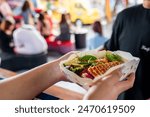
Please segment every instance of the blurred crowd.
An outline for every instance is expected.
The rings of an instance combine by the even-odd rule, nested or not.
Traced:
[[[0,41],[1,45],[0,45],[2,52],[12,53],[17,54],[30,54],[28,55],[37,54],[48,50],[47,44],[45,38],[49,36],[51,34],[52,26],[52,22],[50,18],[47,14],[46,12],[42,12],[38,13],[38,18],[36,17],[37,13],[35,10],[33,2],[32,2],[29,0],[25,0],[22,5],[21,9],[21,13],[18,15],[17,16],[13,14],[12,9],[6,0],[1,0],[0,3],[0,15],[1,13],[0,22]],[[36,8],[36,3],[35,6]]]
[[[71,35],[70,31],[71,27],[73,30],[73,25],[71,24],[70,17],[70,13],[62,14],[60,23],[58,24],[60,29],[60,34],[55,36],[52,32],[53,28],[53,22],[50,15],[49,15],[47,11],[37,8],[37,5],[36,0],[25,0],[13,2],[12,0],[0,0],[0,45],[1,51],[6,53],[17,54],[29,55],[38,54],[46,51],[49,49],[56,50],[58,51],[63,49],[59,47],[62,46],[64,51],[61,52],[65,53],[67,52],[75,49],[74,44],[71,40]],[[20,13],[16,15],[13,11],[16,6],[21,6],[21,11]]]
[[[0,0],[0,47],[2,52],[4,52],[16,54],[29,54],[31,55],[40,53],[44,51],[51,50],[62,51],[60,52],[65,53],[69,51],[75,50],[75,43],[71,35],[76,32],[76,37],[80,37],[77,34],[86,33],[87,33],[83,28],[81,23],[80,22],[75,25],[71,23],[71,15],[68,13],[62,13],[61,19],[59,23],[57,24],[59,29],[57,36],[54,32],[53,34],[54,24],[51,14],[49,14],[49,10],[51,9],[51,0],[47,0],[47,5],[45,10],[39,8],[37,4],[37,0]],[[103,36],[103,32],[102,25],[100,21],[101,20],[96,20],[93,24],[91,29],[90,32],[90,38],[89,36],[86,42],[80,42],[82,43],[86,43],[84,47],[85,48],[90,49],[94,49],[101,45],[105,44],[104,43],[107,39]],[[118,0],[115,1],[113,10],[110,11],[110,10],[111,0],[106,0],[105,9],[105,17],[107,21],[107,22],[111,22],[112,18],[112,14],[114,14],[117,12],[116,8],[118,4],[121,4]],[[128,2],[127,0],[121,3],[125,5],[126,8],[128,6]],[[18,11],[15,9],[19,9]],[[94,0],[93,3],[94,5]]]
[[[74,50],[75,50],[75,43],[71,36],[74,32],[77,36],[74,37],[79,37],[77,34],[86,33],[88,33],[83,29],[82,24],[77,22],[76,27],[71,21],[71,15],[68,13],[62,13],[61,19],[60,23],[57,24],[59,29],[57,35],[53,33],[54,25],[54,20],[53,22],[52,17],[49,13],[50,8],[51,10],[51,0],[47,0],[47,5],[45,10],[38,8],[37,2],[39,1],[35,0],[0,0],[0,47],[2,52],[4,52],[16,54],[28,54],[33,55],[31,54],[36,54],[49,50],[55,50],[64,53]],[[100,21],[101,20],[96,20],[93,24],[91,29],[90,32],[90,37],[88,37],[87,41],[81,41],[81,43],[85,43],[84,49],[85,48],[90,49],[94,49],[101,45],[103,45],[107,39],[103,36],[103,32],[102,25]],[[117,0],[112,2],[111,0],[106,0],[105,3],[105,18],[107,22],[111,22],[112,20],[112,16],[116,14],[117,14],[117,8],[118,4],[123,4],[125,8],[126,7],[130,5],[128,0],[123,0],[121,1]],[[98,2],[93,0],[93,5],[97,3]],[[16,9],[20,9],[19,14]],[[111,6],[112,4],[114,4],[112,9]],[[81,36],[82,39],[84,37],[82,36]]]

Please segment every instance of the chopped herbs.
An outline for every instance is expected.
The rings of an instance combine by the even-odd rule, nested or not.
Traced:
[[[117,61],[122,62],[122,57],[117,54],[113,54],[112,52],[106,52],[106,57],[110,62]]]

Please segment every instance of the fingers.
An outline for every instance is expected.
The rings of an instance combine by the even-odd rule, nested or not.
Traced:
[[[90,87],[101,83],[105,80],[102,78],[98,79],[98,78],[95,80],[90,84],[89,85]],[[105,79],[108,79],[106,78],[110,76],[106,76]]]
[[[117,83],[120,79],[122,75],[121,68],[117,68],[116,70],[112,71],[109,75],[108,79],[107,80],[108,82]]]
[[[116,86],[116,88],[120,93],[125,91],[132,87],[133,87],[135,79],[135,74],[133,73],[131,74],[127,77],[127,80],[118,82],[115,86]]]

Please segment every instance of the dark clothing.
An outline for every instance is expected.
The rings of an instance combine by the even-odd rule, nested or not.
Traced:
[[[134,56],[139,57],[141,60],[138,69],[136,73],[136,78],[135,83],[133,88],[125,92],[125,99],[145,99],[150,98],[150,9],[146,9],[142,6],[144,5],[139,5],[137,6],[136,6],[126,9],[120,13],[119,14],[114,24],[113,31],[111,38],[106,44],[105,42],[105,48],[113,51],[117,50],[121,50],[129,52]]]
[[[4,18],[3,14],[0,12],[0,24]]]
[[[62,24],[60,24],[60,33],[61,33],[57,38],[57,39],[62,41],[66,41],[70,40],[70,29],[68,24],[66,23]]]
[[[15,53],[13,51],[13,47],[10,47],[10,43],[12,42],[12,36],[6,34],[5,32],[1,31],[0,32],[0,47],[2,51],[2,52],[13,53]]]

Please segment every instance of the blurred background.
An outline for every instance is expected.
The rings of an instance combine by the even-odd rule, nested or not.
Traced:
[[[30,69],[34,67],[44,63],[55,59],[70,51],[76,50],[83,51],[88,50],[95,49],[101,46],[110,38],[114,21],[118,13],[124,9],[131,6],[142,3],[142,0],[0,0],[0,22],[1,26],[0,30],[0,53],[2,60],[1,67],[14,71],[20,71],[26,69]],[[28,66],[24,66],[24,61],[29,61]],[[33,31],[33,34],[28,33],[29,29]],[[38,64],[33,64],[35,60]],[[19,63],[20,67],[15,65]],[[15,67],[12,68],[11,66],[17,66]],[[21,30],[22,27],[25,30]],[[26,43],[28,46],[27,48]]]
[[[53,33],[57,35],[58,33],[59,35],[58,25],[61,19],[61,14],[65,13],[69,15],[71,22],[75,24],[76,23],[82,24],[86,27],[84,28],[89,29],[90,25],[92,25],[96,20],[100,20],[102,25],[104,28],[108,25],[112,26],[111,25],[113,22],[117,14],[124,9],[131,6],[142,3],[142,0],[30,0],[32,3],[33,10],[37,11],[35,12],[37,13],[45,11],[47,11],[52,20],[54,25],[53,29]],[[15,16],[20,15],[21,11],[21,8],[25,0],[6,0],[10,6]],[[104,31],[104,37],[105,35],[108,39],[110,37],[111,31],[111,26],[109,30]],[[38,13],[37,16],[38,18]],[[87,26],[84,25],[89,25]]]

